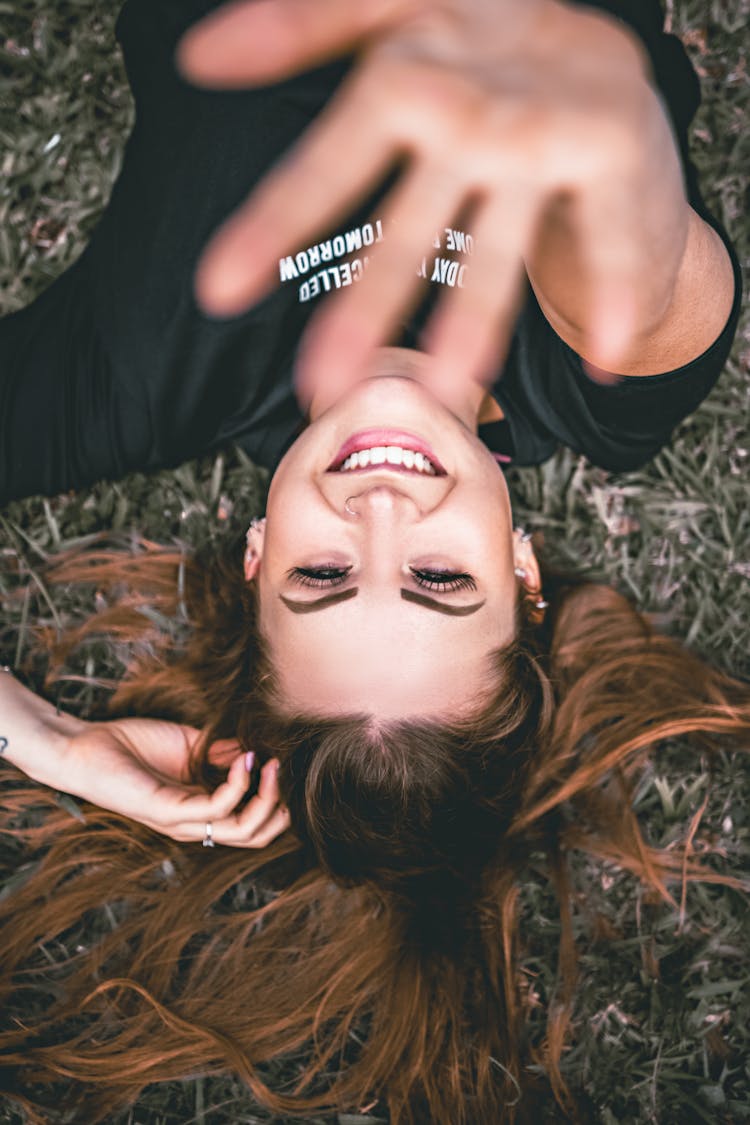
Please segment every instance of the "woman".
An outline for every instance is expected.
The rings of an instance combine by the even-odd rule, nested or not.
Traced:
[[[426,360],[399,352],[378,353],[378,371],[317,411],[325,387],[313,378],[311,424],[281,460],[269,494],[268,524],[251,528],[247,549],[228,572],[188,566],[184,596],[197,628],[184,658],[170,668],[147,663],[117,697],[120,707],[175,717],[204,728],[203,759],[222,736],[281,761],[281,788],[303,847],[284,837],[254,863],[230,851],[210,870],[189,856],[179,860],[174,894],[166,894],[137,833],[123,853],[123,829],[102,813],[98,831],[62,833],[46,869],[14,900],[9,963],[44,933],[64,927],[114,879],[128,903],[123,924],[95,956],[109,979],[88,1010],[102,1003],[101,1023],[81,1031],[69,1048],[53,1048],[62,1020],[90,989],[92,965],[86,964],[35,1046],[14,1030],[4,1040],[7,1062],[106,1082],[85,1105],[88,1120],[154,1077],[232,1065],[269,1106],[304,1113],[329,1104],[360,1105],[384,1091],[394,1117],[418,1121],[496,1121],[511,1116],[519,1094],[518,999],[514,978],[515,874],[535,844],[557,856],[564,829],[556,809],[567,798],[585,819],[565,831],[566,840],[624,859],[658,887],[674,864],[644,849],[631,815],[613,830],[607,794],[582,798],[613,766],[676,731],[738,734],[747,728],[747,701],[741,690],[656,637],[612,594],[583,590],[556,605],[549,667],[561,705],[553,710],[553,686],[533,653],[529,633],[541,609],[537,569],[527,539],[512,536],[502,476],[470,428],[488,405],[469,381],[449,385],[450,410],[412,374],[428,376]],[[0,685],[18,712],[8,756],[37,778],[56,784],[78,770],[90,788],[63,786],[97,800],[83,762],[131,752],[136,765],[149,756],[133,723],[90,728],[39,710],[8,677]],[[148,809],[113,806],[183,839],[260,845],[287,824],[268,770],[245,812],[229,816],[245,786],[237,765],[219,798],[196,797],[189,817],[157,819],[152,793]],[[239,874],[264,866],[291,891],[249,918],[211,918],[205,945],[194,944],[204,905],[216,902]],[[304,1098],[270,1093],[256,1064],[302,1043],[316,1025],[319,1051],[307,1072]],[[685,361],[691,370],[647,386],[668,387],[697,371],[706,385],[705,343],[717,353],[728,344],[726,287],[699,327],[709,335]],[[162,611],[178,606],[177,560],[157,554],[132,569],[141,596],[160,596]],[[369,1024],[367,1046],[330,1090],[314,1090],[319,1070],[344,1047],[355,1014]],[[546,331],[564,385],[579,392],[578,420],[597,421],[570,356]],[[105,222],[83,273],[102,244],[118,252],[118,276],[127,275],[139,253]],[[548,439],[577,411],[551,412],[550,429],[519,410],[506,420]],[[398,449],[403,474],[350,461],[364,450]],[[193,343],[230,354],[240,335],[204,324]],[[548,1065],[562,1099],[558,1063],[566,1015],[553,1009]],[[332,543],[357,553],[356,588],[350,557],[294,557]],[[88,573],[100,584],[122,578],[122,565],[105,558]],[[39,751],[38,721],[60,735],[64,755]],[[597,438],[623,450],[634,444],[598,421]],[[78,855],[94,861],[80,884],[66,877]],[[127,316],[127,308],[104,294],[96,315]],[[153,769],[162,782],[173,768],[160,741]],[[446,539],[470,559],[434,557]],[[246,937],[264,919],[250,958],[240,956]],[[441,654],[461,652],[461,684]],[[120,992],[118,1020],[113,1026],[105,997]],[[154,323],[168,339],[173,321],[155,314]],[[412,552],[427,527],[426,561]],[[123,448],[139,440],[138,431],[122,428]],[[191,738],[179,732],[178,765]],[[172,162],[184,138],[176,135],[167,155]],[[523,314],[544,331],[539,309]],[[59,773],[42,777],[44,755]],[[133,984],[117,983],[124,963]],[[657,439],[653,430],[642,437],[642,450]],[[658,418],[660,433],[677,418]],[[226,394],[240,393],[227,374]],[[28,331],[29,316],[10,332]],[[426,449],[414,449],[415,428]]]
[[[492,696],[495,678],[487,660],[514,635],[516,590],[543,601],[530,545],[513,536],[506,486],[489,452],[521,464],[543,461],[561,440],[608,469],[631,468],[651,456],[711,388],[727,355],[739,310],[739,269],[707,216],[687,154],[685,131],[698,99],[695,78],[677,41],[662,34],[657,10],[631,16],[644,45],[610,16],[541,3],[518,15],[515,37],[490,33],[492,16],[475,2],[412,13],[369,4],[366,27],[327,4],[288,41],[274,39],[273,4],[217,13],[181,42],[181,66],[214,81],[218,49],[229,85],[239,80],[231,45],[242,42],[242,67],[271,80],[358,42],[370,46],[308,138],[264,180],[247,218],[233,221],[200,268],[199,289],[217,311],[254,297],[278,256],[282,286],[243,316],[220,323],[199,312],[192,291],[193,270],[209,234],[327,101],[347,68],[335,63],[269,91],[209,93],[188,87],[173,70],[174,48],[191,22],[213,5],[129,2],[118,24],[136,100],[137,121],[110,205],[81,259],[32,306],[2,323],[4,495],[50,491],[180,460],[235,440],[258,461],[275,463],[265,522],[250,530],[244,577],[257,583],[260,620],[282,708],[289,713],[368,713],[380,718],[455,715]],[[392,259],[420,261],[422,274],[448,295],[429,327],[431,352],[375,345],[412,298],[410,270],[394,284]],[[104,795],[87,762],[68,779],[77,794],[166,827],[186,792],[173,792],[169,810],[153,808],[154,786],[150,775],[125,804],[121,792]],[[313,222],[343,209],[404,151],[413,151],[405,174],[371,215],[371,200],[333,235],[313,243]],[[291,386],[294,352],[311,310],[327,288],[341,287],[345,301],[327,305],[302,358],[309,424],[305,432]],[[533,284],[492,394],[482,384],[507,324],[522,253]],[[203,838],[206,820],[225,819],[242,779],[238,766],[234,789],[190,806],[192,838]],[[8,756],[43,782],[58,784],[58,760],[27,762],[18,734]],[[465,155],[454,183],[439,158],[448,130]],[[338,144],[352,113],[370,126],[356,134],[368,158]],[[418,112],[407,130],[397,112],[410,82]],[[476,250],[455,219],[469,207],[475,211]],[[414,192],[437,178],[443,185],[416,214]],[[649,80],[649,68],[662,81],[673,129]],[[463,669],[459,679],[436,656],[448,647]],[[328,165],[345,186],[321,193]],[[606,381],[605,365],[626,376],[611,386]],[[405,328],[412,340],[425,310]],[[503,239],[484,231],[491,217]],[[487,163],[500,150],[507,162]]]

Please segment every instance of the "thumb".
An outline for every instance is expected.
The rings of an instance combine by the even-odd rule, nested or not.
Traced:
[[[212,742],[207,753],[208,760],[211,765],[223,768],[229,768],[241,752],[241,746],[236,738],[224,738]]]
[[[267,0],[241,0],[225,5],[190,29],[177,46],[177,67],[190,82],[211,87],[230,88],[257,85],[277,81],[343,54],[371,35],[406,17],[423,6],[423,0]]]

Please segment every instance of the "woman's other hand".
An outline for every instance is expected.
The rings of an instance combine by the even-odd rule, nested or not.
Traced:
[[[34,780],[130,818],[174,839],[185,841],[203,841],[209,821],[214,842],[240,847],[262,848],[291,825],[288,810],[280,803],[275,760],[263,765],[257,793],[240,808],[248,788],[252,763],[233,740],[216,741],[208,750],[212,763],[228,770],[227,779],[211,794],[189,781],[190,754],[202,736],[194,727],[154,719],[122,719],[98,723],[86,722],[57,710],[52,704],[30,691],[5,668],[0,674],[0,754]]]
[[[71,738],[60,760],[59,788],[123,815],[176,840],[201,842],[206,836],[206,823],[210,823],[213,842],[237,847],[262,848],[290,826],[289,812],[280,804],[276,761],[267,762],[261,771],[258,792],[238,811],[249,785],[252,757],[239,752],[238,744],[228,739],[214,744],[209,751],[212,759],[229,767],[226,780],[211,794],[188,781],[190,753],[201,737],[201,732],[193,727],[152,719],[127,719],[87,725]]]
[[[273,82],[342,54],[357,50],[358,62],[334,99],[211,242],[198,271],[197,290],[203,305],[218,316],[239,312],[274,286],[280,257],[296,251],[348,212],[398,161],[402,173],[381,208],[387,238],[376,248],[364,279],[329,301],[308,332],[300,362],[301,398],[308,402],[320,378],[346,386],[365,370],[374,347],[387,340],[419,295],[418,264],[429,251],[436,232],[455,225],[470,226],[475,246],[464,288],[447,289],[429,326],[426,347],[434,354],[434,379],[489,378],[511,333],[525,267],[547,316],[561,335],[599,369],[626,371],[670,305],[688,236],[690,209],[685,201],[679,159],[665,112],[648,81],[645,54],[631,31],[608,15],[551,0],[242,0],[211,15],[187,34],[179,50],[180,64],[188,77],[202,85],[232,87]]]

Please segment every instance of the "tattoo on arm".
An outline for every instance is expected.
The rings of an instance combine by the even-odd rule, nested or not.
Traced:
[[[0,758],[4,755],[9,745],[8,739],[0,735]]]

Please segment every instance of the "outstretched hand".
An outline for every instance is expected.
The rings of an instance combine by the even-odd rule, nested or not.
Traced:
[[[180,841],[201,841],[205,835],[207,822],[211,822],[214,842],[237,847],[262,848],[290,826],[289,812],[280,803],[276,761],[267,762],[262,769],[257,793],[238,811],[250,781],[246,758],[235,742],[226,739],[211,746],[211,760],[228,765],[227,779],[211,794],[188,781],[189,757],[201,734],[193,727],[152,719],[125,719],[85,725],[71,738],[58,763],[59,773],[56,784],[67,792],[141,823],[152,829]]]
[[[615,370],[643,325],[653,324],[670,299],[686,238],[687,218],[679,161],[666,117],[648,83],[642,51],[631,32],[608,16],[551,0],[241,0],[216,11],[187,33],[179,48],[179,63],[189,79],[205,86],[238,87],[272,82],[353,50],[359,59],[335,98],[212,240],[198,269],[197,293],[206,310],[217,315],[234,315],[262,297],[275,284],[279,258],[296,251],[352,209],[396,163],[401,175],[381,208],[386,238],[374,250],[365,278],[328,301],[307,335],[299,364],[299,397],[307,404],[322,379],[345,386],[365,370],[373,349],[387,340],[420,293],[417,267],[439,230],[470,222],[475,248],[463,287],[448,289],[430,323],[425,344],[434,357],[434,380],[489,379],[510,336],[525,269],[553,326],[583,340],[580,353],[603,370]]]

